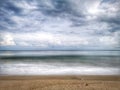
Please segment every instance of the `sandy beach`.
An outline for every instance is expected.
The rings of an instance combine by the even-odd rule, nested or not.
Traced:
[[[0,90],[120,90],[120,76],[0,76]]]

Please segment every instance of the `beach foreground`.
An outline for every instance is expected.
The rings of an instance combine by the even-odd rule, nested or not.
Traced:
[[[120,90],[120,76],[0,76],[0,90]]]

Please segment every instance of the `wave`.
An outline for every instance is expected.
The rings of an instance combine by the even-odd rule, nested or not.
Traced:
[[[25,63],[4,64],[0,66],[0,75],[119,75],[120,73],[120,72],[119,68],[113,67],[103,67],[91,66],[87,65],[85,66],[81,64],[80,66],[80,63],[78,67],[78,65],[68,65],[61,63],[46,63],[42,62],[44,63],[39,64],[41,63],[37,64],[38,63],[34,64],[36,63],[31,64],[33,63],[30,64],[29,62],[29,64]]]
[[[112,51],[108,53],[104,52],[102,54],[102,50],[101,52],[85,52],[77,51],[79,52],[57,51],[53,51],[45,52],[47,51],[38,52],[34,51],[36,52],[31,51],[33,52],[10,52],[6,54],[7,53],[2,53],[0,57],[0,75],[120,75],[120,57],[119,52]]]

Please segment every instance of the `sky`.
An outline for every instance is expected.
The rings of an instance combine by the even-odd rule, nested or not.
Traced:
[[[22,47],[22,48],[27,47],[28,49],[32,48],[41,49],[46,49],[50,48],[55,49],[53,48],[60,49],[65,49],[92,48],[113,48],[120,47],[120,0],[0,0],[0,50],[9,49],[13,49],[17,47],[18,49]]]

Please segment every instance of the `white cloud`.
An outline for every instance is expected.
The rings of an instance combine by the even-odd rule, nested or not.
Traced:
[[[12,35],[8,34],[9,33],[6,34],[0,33],[0,44],[1,46],[5,46],[9,45],[7,46],[12,45],[16,45],[13,39]]]
[[[77,46],[75,47],[84,46],[114,46],[119,43],[118,42],[115,37],[117,37],[117,36],[118,35],[114,34],[115,36],[90,36],[88,37],[82,36],[71,34],[68,35],[64,34],[57,34],[42,32],[35,32],[31,33],[24,33],[20,34],[16,33],[17,34],[9,33],[8,35],[8,33],[4,35],[2,35],[1,45],[11,45],[26,46],[37,46],[42,47],[57,46]],[[16,41],[16,45],[15,43]]]
[[[96,13],[100,10],[98,8],[100,4],[101,0],[79,0],[73,1],[75,0],[70,0],[72,6],[73,5],[74,6],[74,10],[75,10],[79,13],[81,14],[81,12],[84,14],[98,14]]]
[[[103,42],[103,45],[112,46],[110,45],[114,46],[118,45],[118,43],[115,37],[109,36],[104,36],[99,39],[102,44]]]
[[[74,7],[74,10],[81,15],[82,14],[88,19],[92,20],[93,18],[93,20],[101,17],[108,17],[106,18],[111,17],[116,17],[117,13],[118,15],[120,3],[119,1],[117,1],[113,3],[110,2],[110,0],[107,1],[109,2],[105,2],[102,0],[79,0],[73,1],[75,0],[70,0],[72,7]]]
[[[34,33],[29,33],[25,34],[27,33],[19,34],[14,34],[14,37],[15,41],[19,42],[16,44],[22,45],[20,44],[25,45],[23,44],[27,45],[25,44],[29,45],[40,46],[47,46],[51,45],[55,46],[59,45],[57,46],[71,46],[80,45],[84,45],[88,44],[87,39],[85,37],[81,37],[73,35],[69,35],[57,34],[49,33],[41,32],[38,32]],[[27,44],[28,43],[30,44]]]

